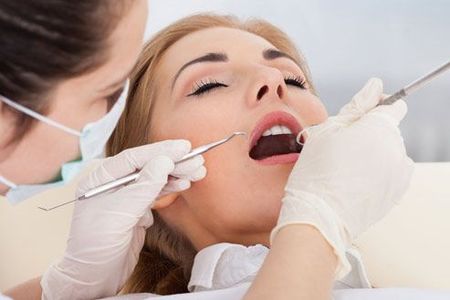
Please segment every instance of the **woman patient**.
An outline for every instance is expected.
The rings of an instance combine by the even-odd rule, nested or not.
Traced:
[[[277,28],[264,21],[242,22],[230,17],[210,15],[199,15],[183,19],[164,29],[147,44],[133,75],[126,110],[109,144],[108,155],[114,155],[128,148],[168,139],[187,139],[195,147],[221,139],[236,131],[246,131],[247,137],[235,137],[232,141],[204,154],[207,175],[203,180],[193,183],[190,189],[159,200],[153,206],[154,223],[147,231],[146,242],[135,271],[125,286],[124,292],[150,292],[160,294],[171,294],[185,292],[190,291],[222,287],[227,285],[202,286],[198,278],[191,278],[192,268],[205,268],[201,264],[217,264],[210,256],[221,256],[230,245],[216,245],[225,242],[250,247],[234,246],[240,254],[230,254],[227,260],[232,269],[234,256],[244,265],[246,260],[257,269],[270,244],[270,233],[276,224],[286,183],[295,161],[301,158],[301,147],[295,145],[295,137],[302,129],[327,120],[327,112],[317,95],[305,60],[288,37]],[[353,287],[369,287],[357,255],[351,262]],[[236,282],[248,281],[248,276],[232,274],[230,280]],[[226,272],[219,262],[215,272]],[[194,265],[194,258],[199,251],[207,254],[197,257]]]

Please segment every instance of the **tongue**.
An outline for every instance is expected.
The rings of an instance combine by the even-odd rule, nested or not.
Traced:
[[[256,145],[250,150],[249,156],[253,159],[260,160],[271,156],[292,153],[298,153],[302,150],[302,146],[296,143],[296,136],[293,134],[279,134],[281,135],[276,135],[262,136],[258,141]]]

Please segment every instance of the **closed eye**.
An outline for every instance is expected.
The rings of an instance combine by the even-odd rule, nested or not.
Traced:
[[[298,87],[302,89],[306,89],[306,81],[303,77],[290,75],[284,79],[286,85],[290,85]]]
[[[225,84],[217,81],[208,79],[209,80],[203,81],[203,80],[198,83],[196,83],[196,86],[193,91],[189,94],[186,96],[199,96],[206,93],[211,91],[214,89],[223,87],[227,87],[229,86]]]

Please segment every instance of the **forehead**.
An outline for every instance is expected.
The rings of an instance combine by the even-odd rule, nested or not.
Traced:
[[[164,68],[171,73],[175,72],[186,62],[208,53],[215,52],[225,53],[232,60],[237,57],[245,59],[251,57],[255,58],[256,53],[258,59],[262,58],[262,51],[268,48],[276,48],[269,42],[263,38],[254,34],[242,30],[231,28],[215,27],[198,31],[187,35],[172,45],[165,54],[161,62]]]

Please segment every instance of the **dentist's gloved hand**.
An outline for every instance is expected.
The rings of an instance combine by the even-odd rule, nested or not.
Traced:
[[[413,162],[407,155],[398,125],[405,115],[407,110],[406,104],[402,99],[391,105],[376,106],[382,98],[382,82],[378,79],[371,79],[361,91],[355,95],[351,102],[342,108],[338,115],[330,118],[319,126],[314,126],[307,131],[307,139],[299,158],[292,171],[287,183],[278,222],[271,235],[271,241],[280,229],[291,224],[309,224],[317,228],[333,248],[338,258],[337,279],[342,278],[350,271],[350,265],[345,256],[345,251],[351,244],[352,240],[386,215],[389,211],[402,197],[408,187],[413,170]]]
[[[144,243],[146,230],[152,225],[153,219],[150,209],[153,203],[159,196],[188,189],[192,181],[198,181],[206,175],[203,156],[199,156],[175,165],[176,162],[191,150],[190,142],[183,140],[168,140],[126,150],[115,156],[104,160],[100,166],[78,185],[77,197],[97,186],[140,170],[140,177],[136,182],[111,192],[81,201],[76,201],[66,250],[62,259],[47,270],[41,281],[44,299],[95,299],[114,295],[121,289],[136,265]]]

